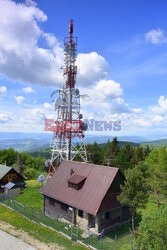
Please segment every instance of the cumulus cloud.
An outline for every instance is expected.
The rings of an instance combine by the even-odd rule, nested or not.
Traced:
[[[24,97],[22,96],[15,96],[14,98],[17,104],[19,105],[23,103],[24,101]]]
[[[165,113],[166,115],[167,111],[167,98],[164,97],[166,96],[160,96],[158,102],[158,104],[156,105],[152,105],[154,106],[150,107],[151,111],[155,112],[156,113],[161,114]]]
[[[53,109],[53,107],[50,103],[46,102],[43,104],[44,109],[49,110],[49,109]]]
[[[145,35],[145,39],[146,41],[151,43],[155,45],[166,43],[167,43],[167,38],[166,31],[162,29],[161,29],[157,28],[159,29],[153,29],[146,33]]]
[[[0,113],[0,124],[3,123],[7,123],[10,119],[11,121],[11,118],[9,114],[5,112],[1,112],[3,113]]]
[[[7,0],[0,0],[0,14],[1,18],[0,27],[0,74],[4,75],[13,80],[19,80],[25,82],[37,83],[42,84],[55,84],[62,82],[62,73],[59,66],[63,64],[63,50],[59,43],[56,39],[52,39],[52,47],[48,40],[55,36],[46,33],[41,30],[38,24],[47,20],[47,16],[38,8],[36,6],[32,1],[28,1],[27,4],[17,3],[13,1]],[[46,44],[45,48],[39,46],[39,40]]]
[[[82,54],[83,53],[78,54],[77,58],[78,74],[78,82],[84,86],[92,85],[93,84],[97,81],[101,79],[103,79],[107,77],[109,72],[109,66],[105,59],[102,56],[95,52],[90,52],[92,53],[88,53]]]
[[[10,122],[8,124],[8,131],[14,127],[19,131],[29,131],[40,132],[44,131],[45,125],[44,120],[47,119],[54,119],[55,117],[55,111],[52,109],[46,110],[43,106],[43,105],[36,106],[38,107],[23,106],[22,109],[18,109],[13,116],[15,118]]]
[[[40,23],[47,21],[47,17],[44,12],[38,8],[35,2],[29,0],[24,3],[19,3],[9,0],[0,0],[0,14],[1,18],[0,27],[0,74],[4,75],[13,80],[18,80],[23,82],[47,85],[61,85],[63,82],[63,73],[60,68],[64,65],[64,51],[60,43],[54,35],[54,34],[44,32],[40,27]],[[104,57],[95,52],[85,54],[81,53],[77,55],[78,75],[78,80],[80,84],[86,86],[91,85],[100,80],[106,78],[109,72],[109,66]],[[40,45],[44,43],[44,47]]]
[[[97,119],[103,117],[108,116],[111,114],[119,114],[123,113],[136,112],[135,110],[131,109],[128,105],[124,100],[122,96],[123,95],[123,91],[119,83],[116,82],[112,80],[111,80],[104,79],[99,81],[94,85],[89,88],[82,88],[82,93],[87,93],[89,96],[89,100],[85,105],[83,101],[82,108],[89,111],[88,112],[87,117],[93,115]]]
[[[0,94],[3,94],[7,92],[7,88],[4,86],[0,86]]]
[[[22,89],[24,93],[28,94],[36,92],[31,88],[33,87],[26,87]]]
[[[112,80],[102,80],[98,81],[94,88],[93,89],[94,93],[95,91],[95,95],[99,95],[97,96],[101,99],[106,99],[110,100],[121,96],[123,92],[122,88],[121,88],[120,84]]]

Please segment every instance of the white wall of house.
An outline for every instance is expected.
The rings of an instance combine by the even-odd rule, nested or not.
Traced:
[[[79,226],[81,228],[85,230],[88,226],[88,214],[84,212],[83,213],[83,217],[79,216],[79,211],[80,210],[76,209],[76,222]]]

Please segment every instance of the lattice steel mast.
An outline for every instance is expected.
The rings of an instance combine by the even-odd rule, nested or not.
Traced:
[[[53,92],[51,96],[58,92],[58,97],[55,101],[55,110],[57,110],[57,119],[51,146],[52,150],[52,155],[51,159],[49,163],[50,165],[49,173],[50,175],[54,169],[55,171],[55,162],[60,161],[65,159],[69,160],[73,160],[78,154],[83,161],[87,161],[86,151],[84,141],[84,132],[87,128],[87,124],[83,122],[82,118],[82,114],[80,114],[80,98],[86,97],[80,94],[79,90],[75,87],[77,71],[76,61],[77,39],[76,37],[73,37],[73,20],[70,20],[69,29],[69,36],[64,39],[65,64],[64,69],[65,83],[62,89]],[[77,137],[82,142],[78,145],[74,144],[73,139]]]

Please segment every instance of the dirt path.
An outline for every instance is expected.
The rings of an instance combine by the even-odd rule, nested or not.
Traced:
[[[0,230],[2,230],[10,234],[11,235],[16,237],[23,242],[24,242],[28,244],[36,249],[41,250],[63,250],[66,249],[55,244],[49,244],[43,243],[36,239],[35,239],[27,233],[21,230],[17,230],[16,228],[11,225],[4,222],[0,221]],[[9,249],[13,249],[12,247]],[[0,249],[4,249],[2,248],[0,248]],[[25,249],[27,248],[22,248]],[[29,248],[32,249],[34,248]],[[28,247],[27,249],[29,249]]]

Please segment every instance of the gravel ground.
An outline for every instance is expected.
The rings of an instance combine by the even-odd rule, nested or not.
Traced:
[[[20,240],[3,231],[0,230],[0,250],[35,250],[35,248]]]
[[[21,241],[23,243],[25,242],[29,248],[16,248],[18,247],[13,248],[14,244],[10,244],[10,246],[1,245],[1,234],[0,235],[0,250],[4,249],[6,250],[10,249],[9,250],[31,249],[42,250],[65,250],[65,248],[56,244],[51,243],[49,244],[42,242],[36,239],[35,239],[26,232],[22,230],[19,230],[14,227],[13,226],[2,221],[0,221],[0,232],[6,232],[8,237],[10,236],[14,238],[15,240],[20,239],[17,241]],[[4,242],[6,243],[4,239],[2,242]],[[1,246],[2,246],[4,247],[1,248]],[[34,247],[31,247],[32,246]]]

